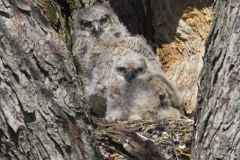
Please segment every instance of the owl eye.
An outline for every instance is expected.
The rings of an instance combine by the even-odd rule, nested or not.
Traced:
[[[83,28],[89,30],[93,28],[92,22],[90,21],[84,20],[83,19],[80,23]]]
[[[143,68],[141,67],[137,69],[137,72],[142,73],[144,72]]]
[[[104,16],[100,19],[99,23],[100,21],[100,25],[103,25],[107,23],[109,19],[108,16]]]
[[[117,70],[117,71],[122,72],[126,72],[126,68],[122,67],[118,67]]]

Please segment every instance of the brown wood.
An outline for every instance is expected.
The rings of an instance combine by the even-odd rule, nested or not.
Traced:
[[[101,156],[92,133],[91,122],[89,118],[89,109],[79,94],[80,90],[70,52],[64,42],[53,28],[43,11],[39,4],[35,4],[31,1],[19,0],[0,0],[0,159],[17,159],[21,160],[30,159],[50,159],[54,160],[81,159],[101,159]]]
[[[200,85],[198,95],[198,103],[197,108],[198,110],[196,118],[196,131],[193,146],[193,153],[192,158],[195,160],[211,160],[215,159],[222,160],[240,160],[240,138],[239,134],[240,128],[240,119],[239,121],[240,113],[240,72],[240,5],[239,1],[223,1],[217,0],[214,5],[215,17],[206,47],[206,52],[204,58],[204,65],[200,75],[199,81]]]

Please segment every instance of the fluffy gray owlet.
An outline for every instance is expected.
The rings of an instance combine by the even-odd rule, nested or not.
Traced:
[[[104,87],[102,84],[104,80],[108,77],[110,64],[109,60],[111,59],[112,55],[113,45],[105,43],[109,37],[131,36],[127,30],[124,25],[120,22],[117,16],[111,8],[108,3],[95,4],[96,5],[85,8],[76,13],[74,17],[74,30],[75,42],[73,48],[73,52],[75,56],[75,62],[77,63],[78,69],[82,73],[81,78],[83,82],[83,89],[88,103],[91,107],[93,113],[95,113],[100,116],[103,116],[105,113],[106,105],[106,101]]]
[[[130,51],[134,51],[138,54],[143,56],[154,64],[156,70],[160,70],[161,64],[154,53],[143,38],[139,37],[123,37],[119,38],[105,37],[104,40],[102,39],[96,41],[91,37],[87,37],[82,39],[79,38],[76,42],[73,48],[73,52],[75,56],[76,62],[81,73],[81,77],[83,84],[84,93],[88,103],[92,108],[94,113],[101,114],[101,115],[105,114],[106,104],[106,89],[105,82],[109,79],[110,75],[113,65],[113,59],[121,54],[121,55],[126,54]],[[115,51],[116,47],[121,48],[126,48],[119,52]],[[122,45],[124,47],[118,47]]]
[[[181,105],[181,102],[177,92],[167,79],[162,76],[159,71],[155,71],[155,66],[144,57],[134,52],[130,52],[127,54],[119,57],[115,59],[114,66],[109,81],[107,81],[107,103],[106,120],[110,121],[121,120],[137,120],[148,119],[152,120],[169,119],[176,119],[180,118],[180,114],[179,110]]]
[[[77,13],[76,14],[74,18],[75,20],[75,25],[74,30],[75,38],[81,37],[82,36],[87,36],[96,37],[98,38],[102,36],[113,36],[118,37],[130,35],[126,28],[119,20],[117,16],[112,9],[108,3],[100,3],[102,4],[97,4],[93,6],[88,7],[84,9],[82,9]]]
[[[99,114],[105,113],[106,105],[106,92],[105,81],[109,78],[112,67],[113,58],[117,55],[115,51],[114,53],[115,48],[121,46],[135,51],[144,56],[151,61],[154,61],[159,69],[161,66],[161,64],[149,45],[147,43],[145,39],[139,36],[131,36],[123,25],[119,21],[116,15],[113,11],[108,5],[104,4],[97,4],[99,5],[92,6],[82,10],[76,14],[75,19],[75,36],[76,40],[73,47],[73,53],[75,57],[75,61],[78,65],[78,69],[81,73],[81,78],[83,82],[83,87],[86,98],[88,103],[94,111],[92,112]]]

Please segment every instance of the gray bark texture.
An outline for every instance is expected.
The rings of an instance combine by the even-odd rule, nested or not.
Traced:
[[[34,2],[29,0],[0,0],[0,159],[50,159],[54,160],[69,159],[101,159],[92,131],[88,107],[81,98],[81,87],[75,67],[72,61],[71,47],[74,40],[71,35],[73,23],[72,19],[74,12],[80,8],[89,6],[96,2],[101,2],[106,0],[35,0]],[[189,83],[188,89],[183,89],[190,99],[191,107],[195,104],[195,97],[196,85],[196,79],[201,61],[202,50],[210,19],[202,15],[211,15],[210,7],[212,0],[193,1],[189,0],[180,1],[170,0],[109,0],[111,5],[119,17],[133,34],[143,34],[159,50],[158,54],[162,60],[164,69],[169,79],[178,80],[177,85],[178,89],[184,84]],[[197,25],[193,23],[196,17],[202,17],[196,21],[203,25]],[[189,79],[189,73],[195,73]],[[179,80],[179,73],[182,79]],[[194,61],[189,61],[192,59],[197,59]],[[200,47],[200,50],[194,50]]]
[[[199,78],[200,87],[199,87],[196,122],[196,131],[193,146],[193,152],[192,159],[197,160],[240,160],[240,81],[240,0],[227,0],[229,1],[216,0],[214,6],[214,11],[215,15],[212,27],[206,47],[204,59],[204,65]]]
[[[42,8],[39,4],[31,1],[19,0],[0,0],[0,159],[14,159],[23,160],[27,159],[34,160],[47,159],[56,160],[81,159],[85,160],[90,159],[102,159],[92,133],[91,122],[89,116],[89,109],[82,99],[80,95],[79,83],[77,79],[74,65],[72,61],[71,53],[64,42],[53,28],[43,13]]]

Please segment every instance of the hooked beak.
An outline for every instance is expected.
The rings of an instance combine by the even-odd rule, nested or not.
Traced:
[[[136,76],[136,73],[133,71],[128,71],[125,76],[125,78],[127,82],[131,82]]]
[[[93,24],[94,30],[95,35],[96,34],[100,34],[101,32],[101,28],[99,24],[100,23],[94,22]]]

